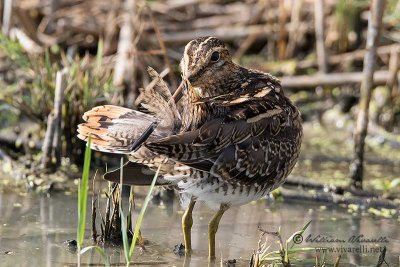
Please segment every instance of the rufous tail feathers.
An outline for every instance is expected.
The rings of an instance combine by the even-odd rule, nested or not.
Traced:
[[[136,141],[144,135],[152,126],[156,126],[158,120],[154,116],[126,108],[110,105],[105,105],[96,107],[84,113],[83,118],[85,123],[78,125],[78,138],[87,141],[89,136],[91,136],[91,148],[99,151],[123,154],[130,154]],[[147,139],[150,141],[159,139],[168,135],[169,133],[162,127],[153,127],[155,128]]]

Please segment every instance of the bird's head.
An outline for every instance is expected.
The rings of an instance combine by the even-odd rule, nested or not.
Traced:
[[[235,65],[232,60],[228,50],[224,43],[215,37],[201,37],[191,41],[186,45],[183,57],[180,64],[183,78],[189,88],[199,97],[208,97],[216,94],[216,87],[223,81],[225,77],[229,77],[232,73],[232,70]]]

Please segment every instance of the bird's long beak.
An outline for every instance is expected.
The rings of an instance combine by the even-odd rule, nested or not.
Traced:
[[[172,97],[172,98],[175,102],[176,104],[179,101],[182,96],[182,90],[184,89],[185,85],[185,80],[182,80],[182,81],[179,86],[174,93]]]

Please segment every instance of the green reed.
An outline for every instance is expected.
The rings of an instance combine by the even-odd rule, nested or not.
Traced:
[[[79,182],[78,187],[78,219],[77,232],[78,262],[78,266],[82,265],[81,264],[81,255],[90,250],[93,249],[100,254],[103,259],[106,267],[110,266],[107,255],[102,247],[96,246],[90,246],[82,248],[84,240],[85,228],[86,223],[87,199],[90,167],[91,157],[91,137],[89,137],[85,151],[83,172],[82,174],[82,178]]]
[[[128,234],[127,236],[128,229],[127,227],[129,219],[124,215],[121,204],[120,205],[121,223],[121,227],[124,252],[127,267],[129,266],[133,254],[137,239],[138,239],[144,215],[151,197],[161,166],[160,164],[154,176],[151,184],[145,199],[133,231],[133,235],[132,240],[129,246],[128,239]],[[121,157],[120,184],[123,184],[123,160]],[[129,200],[132,201],[132,192]],[[121,188],[122,191],[122,185]]]

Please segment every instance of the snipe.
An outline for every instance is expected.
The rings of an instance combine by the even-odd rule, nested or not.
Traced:
[[[191,250],[191,240],[192,212],[196,201],[203,201],[211,208],[217,210],[209,225],[209,259],[215,259],[215,236],[223,213],[231,206],[244,204],[260,198],[281,185],[293,168],[298,158],[302,136],[302,129],[299,111],[284,94],[279,80],[269,74],[241,67],[233,62],[225,45],[215,37],[206,37],[193,40],[186,45],[181,64],[183,82],[173,97],[166,85],[154,70],[149,69],[149,73],[155,81],[153,85],[142,91],[138,99],[140,111],[114,106],[99,106],[85,113],[83,118],[86,122],[79,126],[79,138],[86,141],[90,134],[92,138],[92,148],[100,151],[127,154],[132,162],[124,167],[124,181],[128,184],[149,184],[152,180],[146,175],[146,169],[154,170],[161,164],[161,174],[156,184],[173,186],[180,194],[183,206],[187,208],[182,219],[185,247],[188,254]],[[119,182],[118,172],[106,174],[106,179]]]

